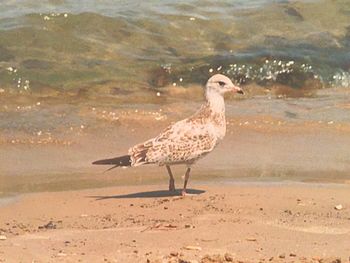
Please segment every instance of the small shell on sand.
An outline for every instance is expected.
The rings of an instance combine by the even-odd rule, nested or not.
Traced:
[[[335,206],[334,209],[338,210],[342,210],[343,208],[344,207],[340,204],[339,204]]]

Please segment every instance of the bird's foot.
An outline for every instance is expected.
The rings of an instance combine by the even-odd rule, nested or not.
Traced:
[[[169,184],[169,191],[171,192],[175,192],[176,191],[174,181],[170,181]]]
[[[189,193],[185,190],[182,190],[181,195],[183,196],[181,197],[190,196],[195,196],[198,195],[193,193]]]

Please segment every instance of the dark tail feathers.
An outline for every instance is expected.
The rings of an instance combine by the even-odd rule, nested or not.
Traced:
[[[105,159],[96,161],[91,164],[98,165],[114,165],[114,167],[112,168],[119,167],[126,167],[131,166],[131,159],[130,155],[126,155],[122,156],[110,159]]]

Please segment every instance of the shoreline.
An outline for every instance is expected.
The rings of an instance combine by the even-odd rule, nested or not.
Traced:
[[[193,103],[186,106],[180,113],[176,111],[182,105],[170,105],[144,112],[139,112],[135,109],[117,111],[111,110],[104,113],[102,109],[90,109],[79,113],[76,117],[83,118],[90,121],[76,127],[70,126],[47,133],[41,130],[37,132],[23,133],[0,132],[0,140],[9,141],[0,146],[0,193],[33,192],[102,187],[113,185],[127,185],[167,183],[166,169],[153,166],[149,166],[138,169],[125,169],[102,173],[108,167],[97,167],[90,164],[95,160],[124,154],[129,147],[153,137],[171,123],[192,113],[198,105]],[[242,106],[230,104],[228,108],[227,125],[227,133],[223,142],[207,157],[199,161],[190,180],[196,179],[200,181],[228,179],[241,180],[267,179],[278,180],[334,182],[348,182],[350,167],[349,133],[350,127],[347,122],[331,124],[284,118],[279,118],[276,114],[270,115],[263,112],[235,115],[236,110]],[[184,172],[182,167],[178,165],[175,169],[175,176],[180,178]],[[120,120],[105,119],[108,116],[120,116]],[[55,139],[72,143],[68,145],[56,143]],[[249,103],[243,108],[248,110]]]
[[[5,201],[5,203],[22,195],[50,192],[80,191],[102,189],[112,187],[137,187],[158,185],[166,189],[168,186],[168,177],[165,171],[164,167],[153,166],[135,169],[131,168],[127,169],[122,169],[118,172],[105,175],[104,173],[91,173],[91,171],[82,172],[81,174],[70,174],[66,173],[54,175],[47,174],[32,176],[28,175],[22,176],[0,177],[1,181],[8,183],[3,184],[0,193],[0,208]],[[286,186],[293,185],[299,187],[304,185],[308,187],[346,186],[350,184],[347,171],[342,172],[338,171],[288,171],[288,176],[284,170],[276,171],[271,171],[271,175],[259,175],[263,171],[255,170],[224,170],[220,169],[216,170],[209,170],[199,167],[195,167],[194,172],[189,181],[189,187],[192,183],[207,186],[216,186],[220,185],[231,186]],[[175,181],[176,187],[180,189],[183,183],[182,172],[182,166],[172,167],[175,172]],[[17,183],[18,179],[22,184]]]
[[[324,259],[337,257],[347,260],[350,254],[347,241],[350,237],[350,203],[348,196],[350,185],[345,184],[341,185],[327,184],[318,185],[295,183],[268,185],[263,183],[255,184],[209,185],[193,182],[190,186],[192,195],[184,197],[169,195],[165,185],[127,186],[71,191],[24,194],[14,202],[0,207],[0,224],[1,234],[7,240],[0,240],[0,262],[15,262],[19,260],[41,262],[76,262],[80,261],[133,262],[175,262],[195,260],[199,261],[208,255],[216,260],[206,262],[224,262],[225,254],[231,255],[233,262],[251,262],[268,261],[272,258],[271,262],[319,262],[315,259]],[[339,204],[343,205],[339,211],[334,208]]]

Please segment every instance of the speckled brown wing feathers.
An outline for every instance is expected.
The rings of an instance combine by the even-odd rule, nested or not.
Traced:
[[[139,144],[129,149],[129,153],[132,160],[132,166],[136,166],[149,163],[156,163],[161,165],[166,164],[186,163],[190,164],[212,150],[216,146],[217,140],[213,134],[211,134],[206,125],[195,123],[188,119],[186,119],[166,128],[160,135],[141,144]]]

